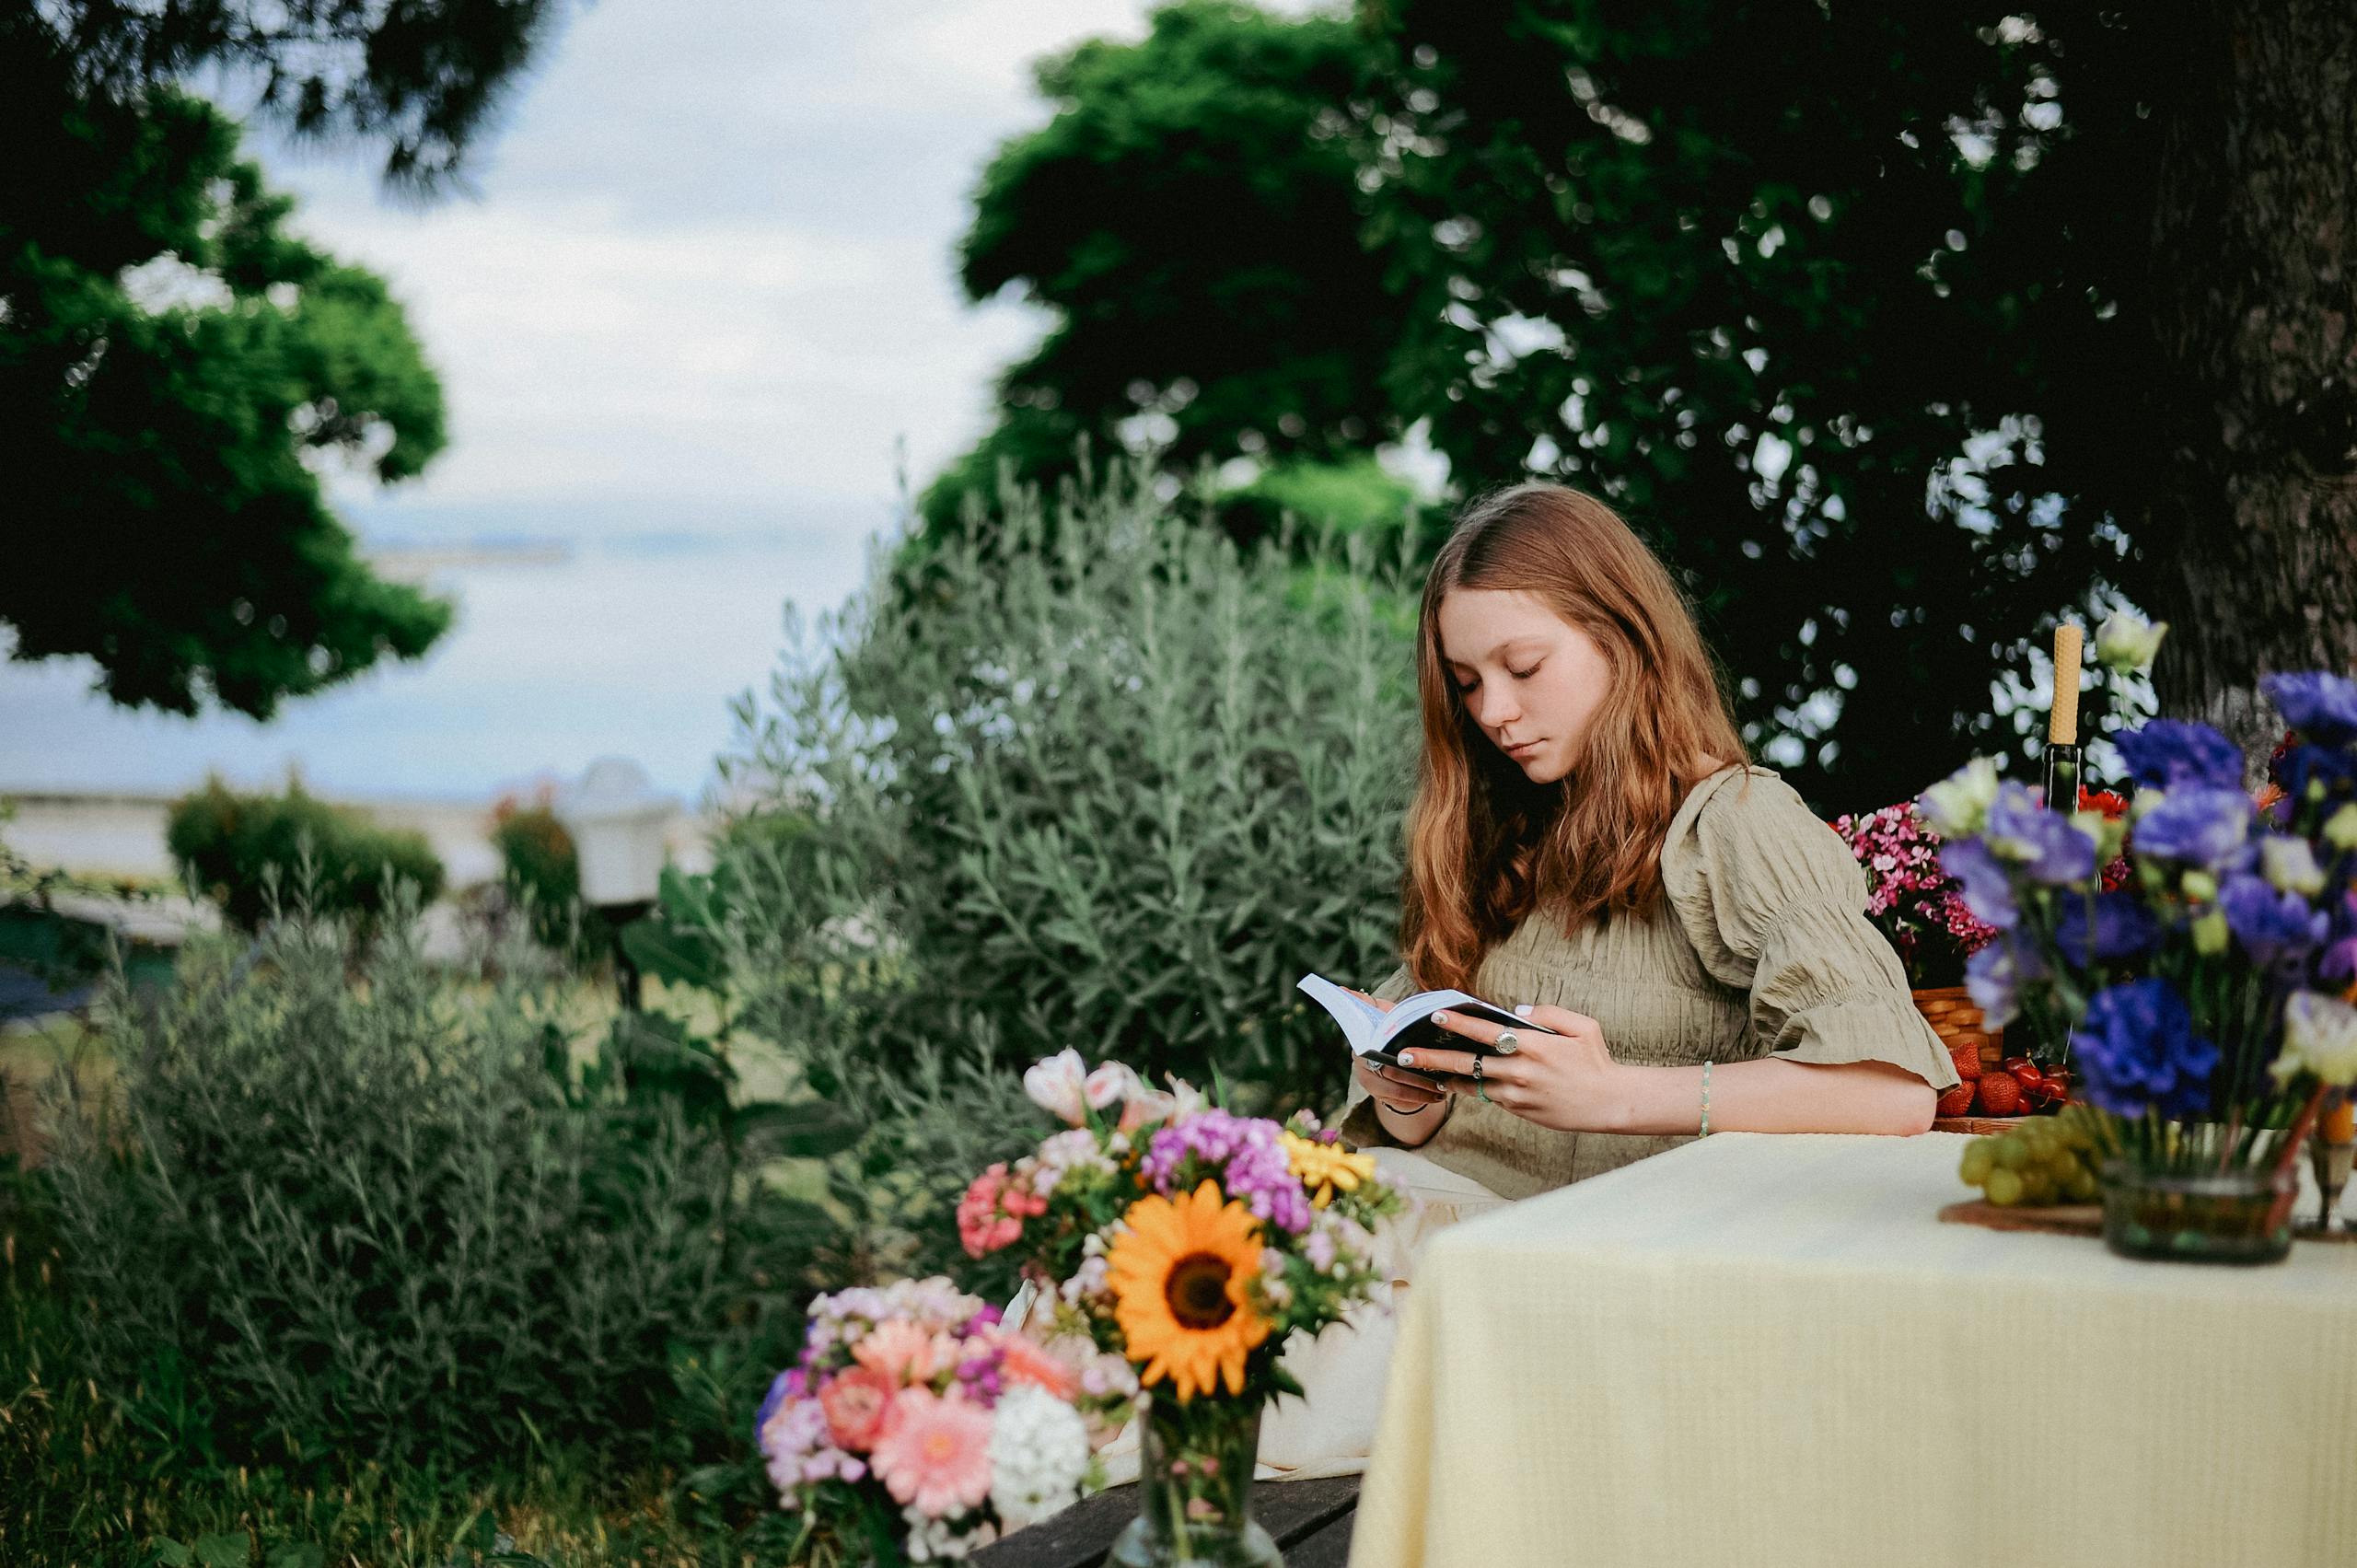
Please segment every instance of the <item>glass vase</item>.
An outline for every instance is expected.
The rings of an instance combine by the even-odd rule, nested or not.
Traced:
[[[2127,1160],[2107,1161],[2100,1177],[2105,1241],[2114,1252],[2137,1259],[2260,1264],[2287,1257],[2292,1242],[2293,1201],[2297,1195],[2296,1173],[2264,1167],[2194,1175],[2147,1170]]]
[[[1124,1568],[1282,1568],[1283,1557],[1270,1535],[1253,1521],[1250,1511],[1262,1400],[1203,1398],[1188,1401],[1148,1396],[1143,1426],[1138,1516],[1115,1543],[1107,1562]]]

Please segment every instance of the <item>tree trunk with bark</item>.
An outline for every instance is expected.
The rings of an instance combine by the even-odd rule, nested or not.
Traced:
[[[2263,673],[2324,668],[2357,672],[2357,5],[2346,0],[2209,0],[2185,39],[2189,71],[2180,100],[2154,109],[2171,117],[2158,178],[2150,285],[2156,367],[2148,389],[2156,445],[2153,496],[2140,534],[2151,610],[2171,624],[2154,675],[2164,714],[2210,721],[2263,760],[2282,729],[2256,684]]]

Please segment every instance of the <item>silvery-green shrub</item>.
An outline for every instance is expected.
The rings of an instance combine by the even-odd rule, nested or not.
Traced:
[[[752,1025],[804,1059],[821,1091],[860,1096],[862,1081],[901,1079],[949,1059],[1012,1071],[1061,1048],[1231,1088],[1246,1101],[1326,1104],[1338,1100],[1348,1056],[1333,1026],[1293,988],[1304,971],[1372,984],[1396,950],[1401,819],[1414,759],[1411,592],[1402,563],[1318,549],[1306,566],[1289,536],[1243,552],[1144,475],[1130,471],[1098,487],[1002,496],[1002,529],[872,572],[867,588],[810,636],[791,615],[792,645],[765,701],[740,703],[741,745],[723,762],[737,818],[723,843],[748,894],[730,918],[733,981]],[[973,1150],[1020,1132],[970,1117]],[[806,830],[764,839],[750,825],[790,814]]]
[[[421,957],[412,918],[393,919],[357,949],[343,923],[295,913],[267,922],[256,941],[200,940],[184,952],[174,984],[150,1005],[118,991],[107,1009],[116,1076],[55,1106],[57,1141],[41,1175],[64,1244],[68,1290],[84,1311],[90,1376],[177,1446],[275,1462],[396,1458],[460,1463],[526,1454],[543,1443],[644,1452],[657,1438],[676,1346],[708,1343],[744,1306],[748,1275],[784,1265],[733,1177],[724,1140],[677,1107],[586,1092],[554,992],[506,965],[495,984],[441,970]]]

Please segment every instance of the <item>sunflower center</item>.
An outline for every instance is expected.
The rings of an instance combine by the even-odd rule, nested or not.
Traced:
[[[1213,1254],[1199,1252],[1181,1257],[1171,1268],[1166,1279],[1165,1295],[1174,1318],[1184,1329],[1200,1331],[1217,1328],[1233,1316],[1235,1309],[1227,1292],[1232,1272],[1229,1260]]]

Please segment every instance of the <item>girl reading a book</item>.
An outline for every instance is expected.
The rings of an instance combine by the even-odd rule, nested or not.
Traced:
[[[1387,1179],[1427,1197],[1427,1225],[1599,1174],[1713,1131],[1918,1133],[1930,1126],[1938,1092],[1959,1081],[1948,1053],[1913,1005],[1898,958],[1865,917],[1864,877],[1845,844],[1774,771],[1751,765],[1694,617],[1666,569],[1610,508],[1567,487],[1529,482],[1479,500],[1463,515],[1434,562],[1422,600],[1416,656],[1423,737],[1418,789],[1408,819],[1399,968],[1372,993],[1376,1003],[1452,987],[1527,1016],[1529,1028],[1440,1015],[1468,1049],[1421,1048],[1399,1066],[1358,1063],[1343,1136],[1376,1151]],[[1326,1339],[1299,1357],[1306,1406],[1275,1414],[1262,1458],[1326,1468],[1365,1438],[1388,1334],[1365,1322],[1356,1345]]]

